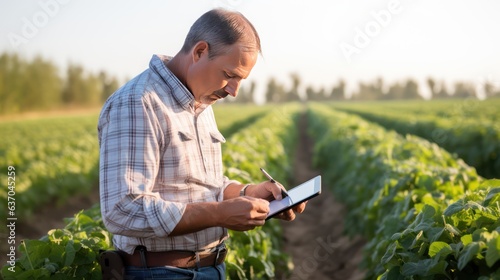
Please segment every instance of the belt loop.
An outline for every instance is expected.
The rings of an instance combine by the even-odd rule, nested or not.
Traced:
[[[217,252],[214,262],[214,267],[217,266],[219,257],[221,250],[221,248],[219,248],[218,247]]]
[[[196,266],[198,270],[201,268],[200,256],[198,255],[201,254],[197,251],[195,251],[196,262]]]
[[[214,266],[217,266],[218,264],[218,262],[221,252],[226,250],[226,246],[224,242],[223,242],[218,245],[217,246],[217,252],[216,257],[214,262]]]
[[[143,268],[147,268],[148,266],[147,267],[146,254],[146,247],[144,246],[138,246],[137,249],[139,250],[141,259],[141,263],[143,267]]]

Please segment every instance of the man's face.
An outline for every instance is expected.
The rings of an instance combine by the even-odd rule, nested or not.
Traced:
[[[228,95],[236,97],[242,80],[248,77],[257,60],[258,52],[249,50],[242,47],[239,42],[228,47],[227,51],[209,60],[208,53],[208,49],[200,49],[193,59],[193,63],[190,65],[186,81],[188,86],[195,98],[197,102],[205,104],[214,104],[217,100],[225,98]]]

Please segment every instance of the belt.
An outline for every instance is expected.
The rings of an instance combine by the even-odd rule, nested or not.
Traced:
[[[222,264],[224,262],[227,252],[226,245],[221,245],[208,252],[180,251],[173,251],[151,252],[144,249],[141,253],[141,249],[136,249],[132,255],[119,250],[125,266],[129,266],[144,267],[144,262],[140,254],[144,253],[145,257],[145,263],[147,267],[153,267],[170,266],[182,268],[197,268]]]

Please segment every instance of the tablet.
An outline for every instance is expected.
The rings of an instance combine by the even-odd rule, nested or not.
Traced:
[[[291,208],[300,203],[310,199],[320,194],[321,192],[321,176],[319,175],[287,191],[289,195],[281,200],[274,200],[270,202],[270,211],[267,216],[266,220],[271,218]]]

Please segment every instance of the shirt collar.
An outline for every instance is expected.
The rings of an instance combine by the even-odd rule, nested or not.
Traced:
[[[174,98],[185,110],[194,111],[195,100],[193,95],[180,81],[166,66],[165,63],[171,59],[171,56],[159,55],[154,54],[150,61],[149,68],[154,72],[162,79],[171,90],[172,94]]]

